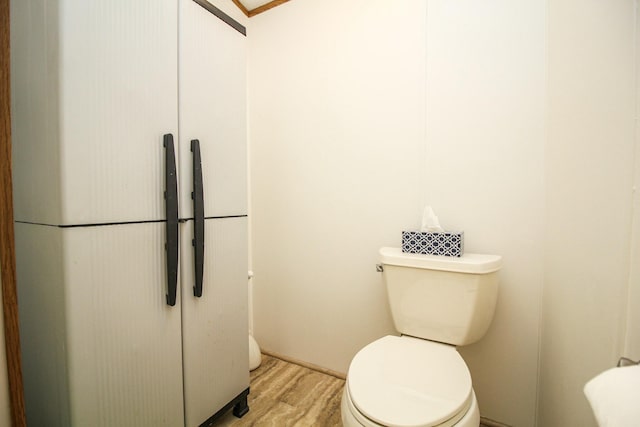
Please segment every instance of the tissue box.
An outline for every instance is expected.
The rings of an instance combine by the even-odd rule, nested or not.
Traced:
[[[464,251],[464,232],[431,232],[409,231],[402,231],[402,252],[409,253],[437,255],[460,257]]]

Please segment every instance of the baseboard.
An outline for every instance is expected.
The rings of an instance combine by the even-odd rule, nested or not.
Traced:
[[[480,418],[481,426],[488,427],[511,427],[511,426],[483,417]]]
[[[346,374],[331,370],[308,362],[303,361],[271,351],[263,349],[261,349],[261,352],[266,355],[291,363],[310,369],[344,380],[346,379]]]

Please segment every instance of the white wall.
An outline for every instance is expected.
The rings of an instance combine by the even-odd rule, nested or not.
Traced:
[[[464,228],[466,251],[502,254],[504,260],[498,305],[494,322],[486,337],[478,343],[460,350],[470,368],[483,416],[516,426],[534,426],[539,329],[540,298],[543,264],[545,90],[544,2],[524,0],[496,0],[481,2],[471,0],[429,1],[427,95],[426,179],[422,184],[428,201],[436,206],[449,228]]]
[[[423,203],[433,204],[446,227],[465,229],[467,251],[501,253],[505,260],[496,319],[485,339],[460,351],[470,367],[483,415],[514,426],[590,426],[595,424],[581,388],[589,378],[614,365],[621,355],[639,358],[638,322],[640,275],[637,259],[640,249],[640,196],[631,189],[640,187],[640,139],[637,52],[637,1],[517,0],[470,1],[296,0],[251,20],[249,81],[252,177],[252,208],[256,336],[264,348],[344,372],[354,352],[373,339],[393,331],[379,274],[373,272],[378,246],[399,244],[399,231],[417,226]]]
[[[544,306],[540,379],[539,426],[591,426],[596,425],[582,391],[585,382],[598,373],[615,365],[623,350],[629,276],[636,95],[634,61],[635,0],[549,0],[549,85],[548,140],[546,146],[546,221]]]
[[[252,206],[255,334],[262,347],[346,373],[351,356],[366,343],[393,330],[379,274],[375,272],[378,247],[397,243],[402,227],[415,226],[422,203],[424,140],[425,6],[423,1],[388,2],[382,1],[314,1],[296,0],[253,18],[250,23],[249,87]]]
[[[632,229],[631,252],[630,258],[631,262],[630,271],[626,329],[625,346],[623,354],[634,360],[640,360],[640,262],[636,261],[640,259],[640,111],[638,107],[640,103],[640,61],[639,49],[640,45],[640,31],[638,31],[638,25],[640,22],[640,8],[636,1],[636,37],[635,41],[636,61],[636,100],[635,123],[636,128],[635,147],[635,164],[633,218]]]
[[[486,339],[461,351],[470,366],[483,415],[515,426],[534,426],[535,413],[540,300],[543,274],[545,93],[545,6],[537,0],[493,0],[489,1],[411,0],[296,0],[250,19],[249,81],[253,248],[255,333],[261,347],[345,373],[353,354],[368,342],[393,331],[380,275],[374,272],[379,246],[399,246],[401,230],[418,227],[423,204],[432,204],[446,227],[465,230],[467,251],[503,254],[505,263],[496,317]]]

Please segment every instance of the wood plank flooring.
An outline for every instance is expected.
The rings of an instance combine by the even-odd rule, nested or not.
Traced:
[[[269,356],[263,355],[261,366],[251,372],[250,386],[251,390],[248,401],[250,410],[243,418],[238,419],[229,414],[216,423],[214,427],[243,427],[247,426],[264,427],[307,427],[311,426],[324,427],[342,426],[340,410],[341,397],[345,381],[339,378]]]

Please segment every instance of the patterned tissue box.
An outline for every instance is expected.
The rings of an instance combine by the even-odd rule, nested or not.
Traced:
[[[409,253],[437,255],[458,257],[462,256],[464,249],[464,232],[431,232],[409,231],[402,231],[402,252]]]

